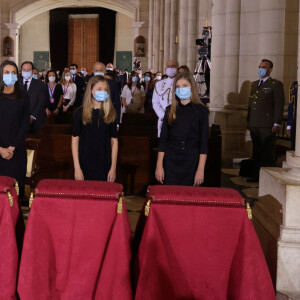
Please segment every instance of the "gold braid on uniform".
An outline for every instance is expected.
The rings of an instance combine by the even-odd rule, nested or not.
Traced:
[[[168,96],[168,105],[169,103],[169,96],[171,89],[171,88],[166,89],[162,94],[159,94],[156,88],[157,83],[156,83],[154,88],[156,92],[160,97],[164,96],[164,94],[167,94],[165,93],[169,91]]]

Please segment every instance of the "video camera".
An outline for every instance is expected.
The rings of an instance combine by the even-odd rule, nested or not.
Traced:
[[[198,47],[198,53],[200,56],[201,57],[206,57],[210,54],[209,51],[210,50],[208,46],[209,44],[209,39],[211,39],[212,33],[212,27],[210,26],[206,26],[208,27],[203,27],[202,36],[204,38],[200,39],[196,39],[196,44]]]

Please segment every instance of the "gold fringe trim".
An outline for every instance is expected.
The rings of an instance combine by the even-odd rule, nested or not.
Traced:
[[[123,198],[122,195],[119,199],[118,205],[117,208],[117,212],[118,214],[122,214],[123,205],[122,200],[123,202]]]
[[[19,197],[19,186],[17,181],[15,184],[15,186],[16,192]]]
[[[13,205],[13,198],[10,192],[7,192],[8,197],[9,201],[9,204],[11,208]]]
[[[32,191],[30,196],[29,203],[29,207],[30,209],[33,203],[34,197],[33,193]]]
[[[246,208],[248,216],[249,219],[252,220],[252,212],[250,206],[250,205],[248,202],[246,205],[247,208]]]
[[[150,206],[151,200],[148,200],[146,205],[145,208],[145,216],[147,216],[148,218],[150,211]]]

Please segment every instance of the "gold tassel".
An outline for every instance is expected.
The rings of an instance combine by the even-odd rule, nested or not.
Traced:
[[[151,200],[148,200],[146,205],[145,208],[145,216],[147,216],[148,218],[150,211],[150,206]]]
[[[17,181],[15,184],[15,186],[16,192],[19,197],[19,186]]]
[[[7,193],[9,200],[10,207],[14,206],[13,205],[13,198],[10,192],[7,192]]]
[[[118,214],[122,214],[122,207],[123,209],[122,200],[123,200],[122,195],[119,200],[117,208],[117,212]]]
[[[29,208],[31,208],[34,198],[33,191],[30,196],[29,203]]]
[[[250,206],[250,205],[247,201],[246,207],[248,208],[246,208],[248,216],[249,219],[252,220],[252,212]]]

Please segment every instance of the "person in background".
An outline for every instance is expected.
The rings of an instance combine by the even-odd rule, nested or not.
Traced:
[[[66,113],[72,110],[74,104],[76,99],[76,92],[77,88],[75,84],[72,79],[71,73],[67,71],[62,74],[62,77],[60,83],[62,87],[63,93],[63,113]]]
[[[40,75],[38,69],[34,68],[33,71],[32,79],[33,78],[37,80],[41,79],[40,78]]]
[[[47,90],[45,84],[39,80],[37,80],[32,77],[33,73],[34,66],[31,61],[24,61],[21,66],[22,73],[22,77],[19,82],[20,86],[28,92],[30,105],[30,133],[39,134],[40,131],[46,119],[46,112],[47,94]]]
[[[117,114],[116,122],[119,127],[120,120],[121,108],[120,93],[119,88],[117,84],[114,80],[111,80],[107,78],[110,90],[110,94],[111,100]],[[99,76],[99,75],[107,77],[106,76],[106,71],[107,73],[105,66],[102,62],[96,62],[93,66],[93,72],[94,76]]]
[[[58,78],[57,73],[53,70],[49,70],[46,75],[46,82],[48,90],[48,94],[49,96],[46,111],[48,117],[52,115],[58,115],[59,112],[62,106],[63,100],[63,94],[64,96],[63,90],[61,84],[58,83]]]
[[[287,122],[287,129],[286,127],[287,134],[291,139],[291,150],[295,150],[296,127],[297,111],[297,107],[298,87],[298,81],[295,81],[291,83],[289,93],[288,117]]]
[[[166,107],[170,105],[172,101],[173,84],[174,78],[177,73],[179,65],[177,61],[175,60],[169,60],[166,65],[166,70],[167,78],[159,81],[156,83],[153,94],[152,102],[153,108],[155,112],[158,117],[158,137],[160,136],[160,132],[165,112]]]
[[[0,149],[0,176],[9,176],[14,178],[17,180],[20,187],[20,192],[24,193],[26,169],[27,163],[27,156],[25,144],[25,139],[29,129],[30,121],[30,107],[28,94],[18,83],[18,69],[16,65],[13,61],[5,60],[0,66]]]
[[[190,73],[190,69],[187,67],[189,66],[183,65],[179,67],[178,72],[185,72]]]
[[[70,71],[72,78],[73,83],[76,85],[76,97],[74,105],[74,107],[78,107],[82,105],[83,93],[84,86],[85,86],[83,78],[82,78],[77,74],[78,72],[78,65],[73,63],[70,66]]]
[[[106,71],[114,71],[114,68],[112,63],[108,63],[106,66]]]
[[[157,72],[155,75],[155,81],[160,81],[162,78],[162,72]]]
[[[116,177],[116,169],[118,148],[116,114],[110,98],[110,91],[108,81],[102,75],[98,75],[91,78],[88,83],[84,97],[83,106],[77,109],[74,115],[72,143],[72,152],[75,172],[74,173],[75,180],[97,180],[114,182]]]
[[[199,98],[197,86],[191,73],[182,72],[177,74],[174,80],[174,88],[173,88],[171,105],[167,107],[162,126],[158,150],[157,165],[155,175],[157,180],[161,183],[167,185],[176,185],[197,186],[203,183],[204,179],[204,172],[208,149],[208,110]]]
[[[122,110],[122,114],[125,113],[144,113],[144,104],[146,99],[144,89],[142,85],[140,83],[139,78],[137,72],[133,71],[129,77],[128,83],[124,87],[121,95],[122,105],[123,105]]]
[[[153,74],[149,71],[148,70],[145,74],[144,79],[144,89],[146,94],[146,98],[144,108],[145,106],[145,111],[152,112],[153,110],[152,104],[152,100],[155,83]]]
[[[275,144],[276,134],[279,130],[279,124],[281,123],[284,109],[284,91],[282,82],[278,80],[271,78],[271,73],[273,69],[273,62],[267,59],[263,59],[260,63],[258,69],[258,75],[261,79],[252,82],[250,91],[247,120],[247,128],[249,128],[253,146],[252,156],[253,170],[252,178],[247,179],[248,182],[258,182],[260,167],[265,166],[275,166]]]

